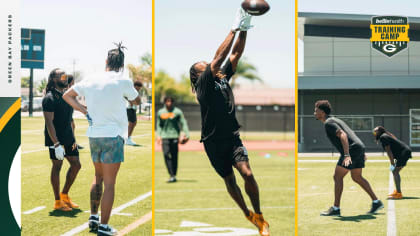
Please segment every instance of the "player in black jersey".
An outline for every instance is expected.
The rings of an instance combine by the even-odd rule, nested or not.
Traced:
[[[46,94],[42,102],[43,111],[45,122],[45,128],[44,132],[45,138],[45,146],[49,148],[49,154],[52,162],[51,179],[55,199],[54,210],[70,211],[74,208],[80,207],[69,199],[68,193],[81,167],[79,159],[79,154],[75,138],[71,124],[73,111],[73,108],[66,103],[62,97],[64,92],[68,85],[68,80],[67,76],[63,70],[57,68],[50,72],[46,89]],[[68,160],[70,167],[67,172],[65,184],[60,194],[60,173],[64,158]]]
[[[228,192],[242,210],[245,215],[253,224],[257,226],[261,235],[269,235],[269,225],[264,219],[260,209],[259,192],[257,183],[252,173],[249,163],[247,150],[243,145],[239,135],[239,130],[240,126],[236,118],[234,97],[230,86],[229,81],[234,74],[239,60],[244,50],[247,34],[247,30],[252,27],[250,25],[251,16],[240,9],[233,27],[224,41],[219,47],[213,60],[209,63],[202,61],[192,65],[190,71],[190,77],[193,90],[195,92],[200,105],[202,123],[201,140],[204,144],[204,148],[211,163],[218,174],[224,179]],[[244,200],[240,189],[236,182],[232,166],[234,166],[241,174],[245,182],[245,189],[252,203],[255,213],[248,209]],[[237,31],[240,31],[239,37],[233,45]],[[227,57],[228,59],[223,68],[222,65]],[[231,47],[233,46],[231,55],[228,57]]]
[[[376,213],[376,211],[383,208],[383,204],[376,196],[367,180],[362,175],[362,170],[365,165],[365,146],[361,140],[356,135],[353,130],[350,129],[345,122],[335,117],[331,117],[330,114],[332,109],[330,103],[326,100],[320,100],[315,103],[315,109],[314,114],[315,118],[323,123],[327,136],[331,142],[337,149],[340,153],[340,157],[335,169],[334,179],[335,185],[335,198],[334,205],[328,210],[320,213],[323,216],[336,216],[341,214],[340,209],[340,202],[343,189],[343,180],[347,173],[350,172],[352,179],[366,191],[373,201],[371,209],[368,213]]]
[[[395,186],[396,188],[392,194],[391,192],[388,196],[389,199],[402,199],[403,197],[401,189],[401,182],[400,171],[405,167],[407,162],[411,157],[411,150],[409,146],[403,142],[397,139],[396,136],[391,133],[381,126],[377,126],[373,131],[373,134],[377,142],[381,144],[383,148],[387,153],[391,164],[390,169],[393,173]]]

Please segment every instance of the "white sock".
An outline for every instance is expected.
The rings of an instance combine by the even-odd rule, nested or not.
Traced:
[[[373,203],[378,203],[379,201],[379,199],[375,200],[373,200]]]
[[[92,214],[89,216],[93,216],[99,218],[99,214]]]
[[[341,208],[334,206],[333,207],[334,210],[339,210]]]
[[[108,224],[100,224],[100,226],[107,228],[108,228]]]

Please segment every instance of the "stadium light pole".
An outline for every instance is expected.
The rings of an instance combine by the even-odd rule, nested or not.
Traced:
[[[29,102],[28,107],[29,117],[32,117],[33,115],[33,68],[30,68],[30,72],[29,89]]]

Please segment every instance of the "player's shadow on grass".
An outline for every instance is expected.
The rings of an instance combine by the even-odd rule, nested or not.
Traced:
[[[62,217],[67,217],[72,218],[77,217],[78,214],[82,212],[84,212],[80,209],[74,209],[71,211],[66,211],[68,212],[58,210],[54,210],[49,212],[49,216]]]
[[[396,201],[401,200],[411,200],[409,199],[413,200],[420,199],[419,197],[404,197],[401,199],[386,199],[389,200],[398,200]]]
[[[337,217],[332,219],[342,221],[347,221],[360,222],[366,220],[371,220],[376,219],[375,215],[382,215],[385,213],[379,213],[375,214],[366,214],[354,216],[343,216]]]

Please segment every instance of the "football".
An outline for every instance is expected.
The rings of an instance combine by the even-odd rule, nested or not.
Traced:
[[[242,8],[248,13],[251,15],[258,16],[262,15],[269,11],[270,7],[269,5],[266,1],[262,0],[244,0],[242,4]]]

